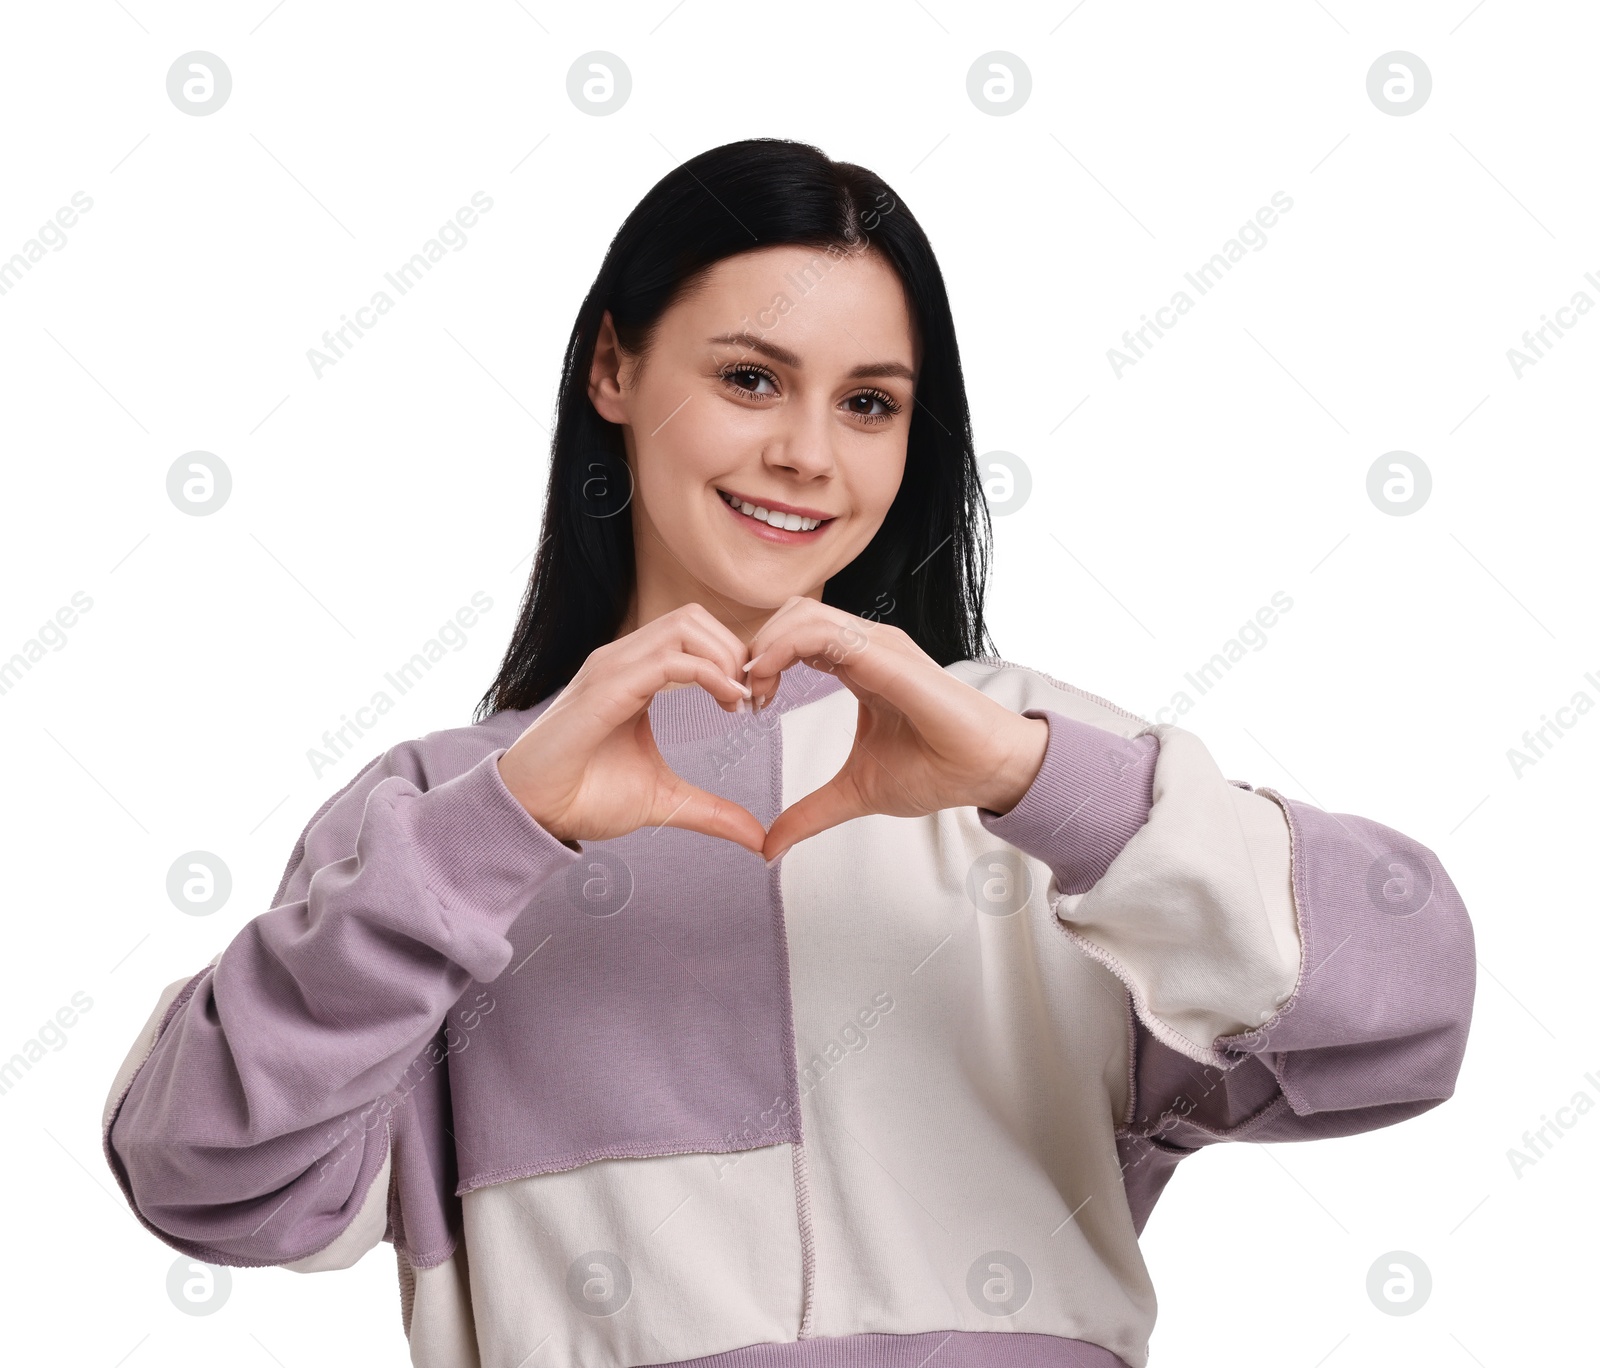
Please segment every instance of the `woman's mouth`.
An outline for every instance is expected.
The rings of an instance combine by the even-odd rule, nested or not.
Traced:
[[[832,518],[821,519],[769,509],[764,505],[753,503],[718,488],[717,493],[730,512],[756,534],[768,540],[791,542],[810,540],[831,522]]]

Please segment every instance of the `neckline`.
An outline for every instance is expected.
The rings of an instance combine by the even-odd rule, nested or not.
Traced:
[[[750,726],[769,727],[775,724],[767,720],[819,699],[845,687],[837,676],[797,661],[786,669],[780,677],[777,693],[768,705],[755,715],[726,712],[714,697],[696,683],[658,692],[653,698],[648,709],[652,732],[658,745],[684,743],[718,736]]]

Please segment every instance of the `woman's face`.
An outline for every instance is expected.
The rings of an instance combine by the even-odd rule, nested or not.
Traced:
[[[635,596],[624,632],[689,601],[698,601],[746,640],[793,594],[820,597],[824,582],[862,552],[883,521],[903,476],[919,353],[900,277],[876,252],[784,246],[756,250],[719,261],[659,319],[643,359],[619,351],[608,313],[596,350],[588,393],[601,416],[622,426],[635,489],[631,506],[637,572]],[[766,519],[748,515],[741,506],[770,510]]]

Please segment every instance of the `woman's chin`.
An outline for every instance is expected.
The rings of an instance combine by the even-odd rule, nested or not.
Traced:
[[[715,587],[715,592],[731,604],[735,604],[754,613],[771,613],[782,607],[790,598],[806,594],[811,586],[798,584],[759,590],[747,583],[729,583],[725,589],[719,586]]]

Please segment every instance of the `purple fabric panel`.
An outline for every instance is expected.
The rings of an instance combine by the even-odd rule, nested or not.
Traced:
[[[246,924],[167,1026],[127,1091],[107,1131],[107,1157],[140,1216],[168,1243],[212,1262],[251,1265],[294,1261],[329,1245],[355,1217],[386,1151],[391,1108],[405,1101],[404,1076],[473,980],[495,978],[511,957],[507,932],[535,888],[581,856],[539,827],[507,792],[496,768],[503,722],[403,743],[358,775],[305,830],[275,906]]]
[[[1157,1138],[1131,1135],[1118,1135],[1117,1148],[1125,1193],[1136,1235],[1141,1235],[1161,1194],[1180,1161],[1194,1151],[1186,1148],[1179,1148]]]
[[[1088,892],[1147,819],[1152,805],[1153,776],[1160,746],[1154,733],[1131,739],[1047,709],[1026,709],[1022,716],[1046,719],[1049,729],[1047,748],[1037,775],[1016,806],[1004,815],[978,808],[979,820],[988,831],[1051,867],[1064,894]]]
[[[931,1363],[937,1368],[1129,1368],[1124,1359],[1105,1348],[1082,1340],[1029,1332],[944,1330],[906,1334],[870,1333],[750,1345],[714,1355],[648,1366],[652,1368],[922,1368]]]
[[[456,1030],[442,1029],[411,1065],[398,1088],[388,1096],[396,1103],[389,1117],[392,1161],[389,1238],[414,1267],[432,1267],[447,1260],[454,1251],[462,1225],[461,1203],[455,1194],[457,1175],[450,1102],[448,1072],[450,1047],[460,1039],[459,1025]]]
[[[1133,1127],[1140,1134],[1158,1136],[1177,1145],[1190,1146],[1204,1142],[1196,1137],[1203,1132],[1219,1137],[1242,1126],[1281,1097],[1276,1079],[1262,1061],[1251,1056],[1229,1071],[1207,1066],[1181,1054],[1157,1039],[1140,1020],[1136,1022],[1135,1111]]]
[[[1331,814],[1299,801],[1284,800],[1292,837],[1293,890],[1300,913],[1303,950],[1300,982],[1291,998],[1261,1027],[1216,1041],[1218,1049],[1262,1060],[1272,1071],[1295,1114],[1302,1116],[1391,1105],[1435,1104],[1451,1096],[1465,1049],[1475,993],[1474,935],[1463,901],[1435,854],[1421,843],[1373,820],[1347,814]]]
[[[1301,980],[1289,1001],[1263,1027],[1215,1042],[1239,1062],[1227,1070],[1204,1066],[1170,1049],[1136,1024],[1135,1120],[1119,1139],[1129,1200],[1140,1228],[1179,1158],[1218,1141],[1290,1142],[1336,1137],[1390,1126],[1433,1108],[1452,1094],[1465,1047],[1475,988],[1474,935],[1461,897],[1431,850],[1370,818],[1334,814],[1285,798],[1291,836],[1293,884],[1303,946]]]
[[[510,932],[512,969],[481,987],[488,1011],[448,1066],[461,1192],[610,1158],[735,1151],[801,1139],[801,1122],[778,866],[769,869],[758,853],[698,832],[661,826],[589,843],[564,877],[542,885]],[[787,709],[842,687],[834,677],[798,664],[785,673],[771,708],[752,715],[729,714],[699,687],[667,690],[652,701],[650,722],[664,759],[686,781],[743,806],[768,826],[781,807],[780,718]]]

